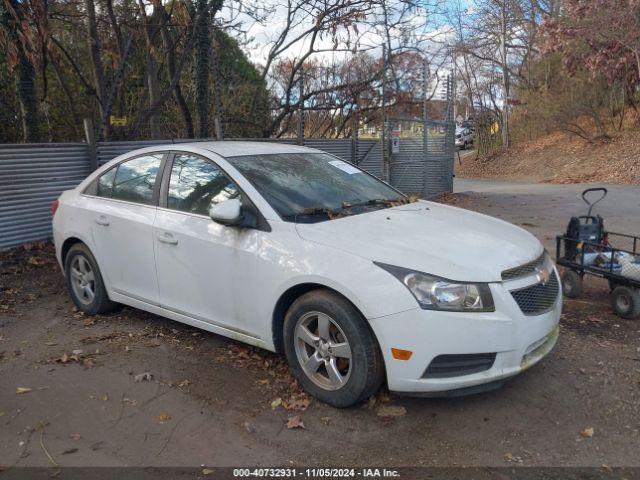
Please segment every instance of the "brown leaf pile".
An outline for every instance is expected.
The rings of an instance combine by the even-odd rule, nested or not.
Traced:
[[[215,352],[215,360],[220,363],[230,365],[239,369],[248,370],[259,377],[257,384],[268,400],[268,404],[273,409],[281,407],[289,411],[305,411],[311,403],[309,396],[302,389],[293,376],[284,356],[277,355],[262,349],[237,343],[228,346],[220,348]]]
[[[493,178],[516,178],[562,184],[571,183],[597,182],[627,184],[640,184],[640,138],[637,129],[620,132],[611,142],[589,143],[577,137],[557,132],[539,138],[533,141],[522,143],[494,156],[478,157],[473,153],[463,157],[462,165],[456,164],[456,175],[460,177]]]

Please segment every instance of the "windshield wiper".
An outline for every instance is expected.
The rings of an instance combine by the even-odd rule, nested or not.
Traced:
[[[344,216],[353,215],[351,209],[361,207],[374,206],[393,207],[404,204],[411,203],[411,199],[402,197],[391,199],[372,199],[360,202],[349,203],[344,201],[340,207],[334,209],[319,206],[306,208],[299,213],[283,215],[283,218],[292,219],[296,222],[299,217],[312,217],[321,216],[326,217],[330,220]]]
[[[338,210],[334,210],[326,207],[309,207],[298,213],[283,215],[284,218],[292,218],[295,220],[299,217],[327,216],[330,219],[339,214]]]
[[[342,209],[347,209],[355,207],[360,207],[382,205],[380,206],[391,207],[407,203],[409,203],[409,199],[399,197],[395,199],[371,199],[366,201],[353,203],[343,202]]]

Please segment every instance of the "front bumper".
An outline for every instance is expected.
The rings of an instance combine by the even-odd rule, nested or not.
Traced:
[[[536,316],[526,316],[522,312],[505,284],[495,283],[490,285],[496,308],[494,312],[479,313],[431,311],[418,308],[370,320],[371,325],[378,339],[385,360],[389,390],[398,392],[419,393],[451,391],[499,381],[513,376],[527,369],[539,361],[553,349],[558,337],[562,292],[558,291],[558,297],[551,310]],[[433,359],[440,355],[477,354],[496,353],[495,360],[490,368],[480,372],[457,376],[432,378],[426,371]],[[393,359],[391,348],[413,351],[409,360]]]

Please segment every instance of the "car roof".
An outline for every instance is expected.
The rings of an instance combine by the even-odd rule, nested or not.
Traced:
[[[208,150],[223,157],[230,157],[248,155],[271,154],[304,152],[317,153],[318,150],[297,145],[282,143],[263,141],[265,142],[245,141],[228,141],[223,141],[192,142],[173,145],[171,149],[179,149],[180,146],[188,146]]]

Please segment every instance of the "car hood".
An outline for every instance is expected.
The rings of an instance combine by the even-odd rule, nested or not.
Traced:
[[[420,271],[452,280],[486,282],[501,281],[501,272],[536,259],[542,253],[543,247],[535,237],[523,229],[495,218],[458,208],[431,202],[421,201],[414,203],[312,224],[299,224],[295,227],[302,239],[336,248],[375,261]]]

